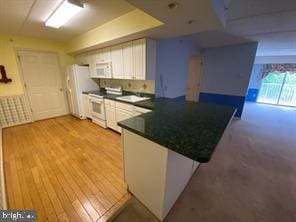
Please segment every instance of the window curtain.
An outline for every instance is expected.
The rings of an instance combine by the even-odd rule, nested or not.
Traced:
[[[296,72],[296,64],[266,64],[263,66],[261,78],[262,79],[268,76],[270,74],[268,73],[275,72],[281,73],[290,72]]]

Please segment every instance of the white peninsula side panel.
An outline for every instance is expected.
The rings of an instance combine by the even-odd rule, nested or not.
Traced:
[[[166,216],[173,205],[184,189],[196,168],[199,163],[170,150],[143,137],[133,133],[123,128],[122,138],[124,161],[124,175],[129,191],[147,207],[156,217],[162,221]]]
[[[124,166],[124,178],[128,185],[129,191],[138,199],[152,212],[159,218],[162,218],[163,213],[166,170],[168,150],[157,144],[153,143],[153,149],[151,149],[151,141],[139,136],[124,129],[123,130],[123,144]]]
[[[194,161],[188,158],[173,151],[169,150],[168,151],[167,169],[166,182],[165,196],[164,207],[164,216],[166,216],[186,186],[188,182],[192,175],[194,165]]]

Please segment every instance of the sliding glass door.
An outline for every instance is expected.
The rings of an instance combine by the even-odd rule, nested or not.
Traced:
[[[273,71],[275,72],[270,72],[262,81],[258,97],[257,102],[264,103],[281,105],[288,106],[295,106],[296,108],[296,73],[294,72],[279,72]]]
[[[287,73],[285,79],[282,89],[278,104],[280,105],[291,106],[295,106],[296,108],[296,73]]]

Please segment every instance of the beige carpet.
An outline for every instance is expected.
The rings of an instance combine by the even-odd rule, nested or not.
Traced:
[[[167,217],[165,221],[174,222],[184,221],[205,222],[296,222],[296,109],[280,108],[268,105],[247,104],[241,121],[234,121],[216,151],[210,163],[206,164],[202,164],[191,180],[183,193]]]

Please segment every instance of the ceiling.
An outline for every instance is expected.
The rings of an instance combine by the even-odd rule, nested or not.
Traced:
[[[30,36],[61,41],[66,41],[76,36],[94,28],[137,8],[142,10],[164,23],[164,25],[159,27],[129,36],[131,38],[135,36],[139,37],[148,36],[156,38],[164,38],[185,35],[189,35],[199,43],[201,47],[213,47],[255,41],[259,42],[257,56],[284,55],[296,55],[296,0],[197,0],[125,0],[81,0],[85,5],[85,9],[77,16],[60,29],[49,28],[44,26],[44,21],[62,0],[0,0],[0,34],[10,34]],[[179,6],[171,11],[167,5],[173,2],[179,2]],[[188,24],[191,19],[193,22]]]
[[[60,41],[65,41],[105,23],[111,20],[135,9],[131,4],[123,0],[81,0],[80,2],[84,3],[84,9],[75,17],[59,29],[56,29],[44,26],[44,22],[48,17],[61,2],[63,0],[0,0],[0,34],[8,34],[29,36]]]
[[[210,31],[199,33],[192,34],[187,36],[188,38],[192,39],[197,42],[199,46],[203,48],[212,47],[216,47],[229,45],[246,43],[252,41],[249,39],[245,38],[236,36],[231,34],[224,31],[216,30],[212,31]]]
[[[257,56],[273,56],[296,55],[296,0],[232,0],[229,5],[226,15],[226,20],[224,30],[216,30],[207,32],[197,33],[187,36],[197,41],[201,47],[214,47],[256,41],[258,44]]]
[[[214,0],[201,0],[197,1],[193,0],[177,0],[180,4],[178,8],[174,10],[168,10],[168,4],[172,2],[168,0],[152,0],[148,1],[138,0],[127,0],[132,4],[165,23],[165,25],[149,32],[148,34],[154,37],[168,37],[186,35],[198,42],[201,47],[214,47],[256,41],[259,43],[257,53],[258,56],[282,55],[296,55],[296,0]],[[192,19],[196,21],[190,25],[187,24],[187,21]],[[219,16],[219,12],[225,15]]]
[[[233,35],[241,37],[259,42],[257,54],[258,56],[281,55],[296,55],[296,1],[294,0],[232,0],[229,7],[225,31]]]
[[[229,0],[184,0],[180,1],[164,0],[126,0],[136,7],[142,10],[164,23],[164,25],[160,27],[148,32],[150,36],[158,38],[167,37],[171,37],[185,35],[193,33],[202,32],[212,30],[223,29],[224,5],[228,4]],[[178,7],[174,9],[169,9],[168,5],[174,2],[178,2]],[[187,23],[192,20],[192,23]],[[216,5],[215,2],[219,2]]]

